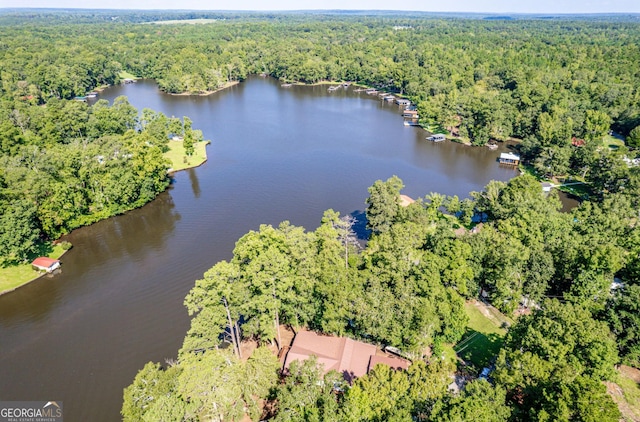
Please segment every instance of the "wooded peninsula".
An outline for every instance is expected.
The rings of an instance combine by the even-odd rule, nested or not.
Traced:
[[[90,106],[81,99],[98,88],[119,83],[129,76],[154,79],[165,93],[205,94],[258,73],[288,83],[351,82],[404,96],[416,105],[422,127],[480,148],[490,142],[515,141],[523,174],[506,183],[495,181],[464,199],[429,192],[408,206],[399,201],[403,183],[398,177],[372,182],[366,205],[367,233],[356,232],[354,219],[329,209],[314,232],[284,222],[278,226],[264,225],[239,239],[230,260],[214,263],[184,300],[193,321],[175,362],[147,364],[125,390],[122,412],[125,421],[270,419],[288,421],[405,421],[633,420],[640,417],[640,387],[621,370],[640,368],[640,171],[637,149],[640,145],[640,23],[637,16],[494,19],[402,13],[251,13],[6,10],[0,12],[0,263],[6,267],[25,261],[70,230],[148,203],[169,186],[168,161],[164,157],[170,138],[183,138],[187,155],[203,137],[186,116],[181,119],[147,109],[139,113],[124,97]],[[402,371],[381,364],[353,380],[334,370],[326,373],[315,357],[282,368],[288,345],[282,335],[286,330],[345,337],[392,350],[412,364]],[[542,192],[541,179],[560,184],[570,179],[579,183],[580,206],[563,213],[556,191]],[[474,302],[495,310],[502,322],[484,333]],[[190,26],[178,20],[204,19]],[[247,355],[248,343],[257,347]]]

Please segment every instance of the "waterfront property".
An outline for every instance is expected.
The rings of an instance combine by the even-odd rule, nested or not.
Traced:
[[[404,110],[403,113],[403,117],[412,118],[416,118],[418,117],[418,113],[417,110]]]
[[[519,164],[520,160],[520,156],[512,153],[501,153],[499,159],[500,164],[512,165],[516,166]]]
[[[395,100],[398,105],[403,106],[410,106],[411,104],[410,100],[407,99],[397,98]]]
[[[428,140],[434,142],[442,142],[446,140],[446,138],[444,134],[435,134],[431,136],[426,138]]]
[[[37,257],[31,264],[34,268],[41,271],[45,271],[50,273],[59,268],[60,266],[60,261],[58,260],[46,257]]]
[[[365,375],[378,364],[385,364],[395,369],[406,369],[411,363],[407,360],[389,356],[378,350],[376,346],[346,338],[318,334],[310,331],[302,330],[296,334],[291,347],[286,356],[284,367],[287,370],[293,361],[303,361],[313,356],[317,357],[318,364],[322,365],[325,373],[335,370],[343,374],[345,380],[351,382],[356,378]]]
[[[77,246],[64,256],[63,272],[52,279],[42,279],[16,292],[0,296],[3,319],[2,338],[11,339],[11,353],[0,353],[3,381],[0,386],[0,397],[59,396],[72,403],[64,408],[69,420],[121,420],[122,387],[131,383],[133,375],[153,356],[175,358],[184,338],[189,319],[184,307],[184,296],[212,263],[228,259],[240,235],[256,229],[257,222],[276,223],[287,219],[302,227],[316,227],[325,209],[334,208],[345,214],[361,209],[371,181],[402,173],[407,195],[415,197],[431,191],[453,196],[481,190],[491,179],[506,181],[518,173],[510,166],[495,166],[498,153],[448,142],[436,145],[423,139],[428,135],[420,129],[404,127],[399,106],[375,101],[373,96],[353,93],[352,89],[329,93],[326,86],[306,87],[280,88],[282,81],[252,76],[235,88],[209,96],[178,96],[163,94],[152,80],[113,85],[98,95],[110,102],[124,94],[139,111],[147,106],[168,116],[188,116],[212,143],[207,148],[209,162],[199,168],[173,174],[174,185],[146,206],[70,233],[65,239]],[[74,383],[40,382],[44,379],[61,379],[74,373]],[[27,262],[24,280],[38,276]],[[90,345],[91,353],[80,353],[78,344]],[[182,142],[168,141],[169,148],[180,147]],[[93,383],[100,386],[99,390],[85,388]],[[104,335],[118,329],[118,335]],[[184,153],[176,157],[182,163]],[[23,307],[29,300],[29,312]]]

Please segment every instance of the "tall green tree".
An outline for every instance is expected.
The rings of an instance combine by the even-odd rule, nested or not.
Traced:
[[[501,386],[492,386],[487,380],[481,379],[477,379],[467,384],[462,392],[459,396],[452,397],[448,397],[438,402],[434,407],[430,420],[435,421],[458,422],[464,422],[470,420],[488,422],[493,422],[508,421],[511,414],[511,410],[506,403],[506,391]]]
[[[124,389],[124,399],[121,414],[125,422],[135,422],[148,419],[147,415],[151,416],[161,409],[151,410],[157,407],[166,407],[169,401],[171,407],[176,407],[175,420],[182,420],[186,412],[186,406],[177,396],[177,388],[176,381],[182,371],[181,366],[171,366],[164,370],[159,364],[149,362],[139,371],[131,385]]]
[[[31,253],[35,252],[41,233],[37,223],[36,212],[36,206],[24,199],[22,200],[17,200],[7,203],[0,202],[0,256],[9,261],[20,261],[26,259]]]
[[[563,304],[556,300],[547,300],[531,315],[521,317],[508,333],[503,348],[498,357],[493,378],[509,392],[511,402],[517,409],[516,417],[554,420],[554,415],[562,420],[570,420],[576,415],[598,413],[598,409],[611,409],[611,397],[597,393],[600,389],[596,383],[612,377],[618,357],[613,337],[605,323],[594,320],[589,312],[576,305]],[[598,397],[597,401],[584,401],[584,394],[592,398]],[[608,415],[606,420],[612,420]]]
[[[339,411],[339,391],[348,388],[342,375],[332,370],[323,376],[323,370],[314,355],[302,362],[294,360],[289,367],[285,380],[276,387],[274,396],[277,406],[277,413],[273,420],[277,422],[300,421],[340,421]]]
[[[190,352],[199,352],[217,347],[219,334],[223,331],[227,332],[238,358],[242,358],[240,349],[241,337],[239,330],[239,321],[243,307],[248,298],[248,291],[247,286],[243,284],[240,278],[240,271],[237,264],[221,261],[205,273],[203,279],[196,281],[195,287],[191,290],[185,299],[185,303],[190,315],[197,314],[192,321],[191,328],[187,334],[181,353]]]
[[[610,299],[608,305],[603,313],[602,318],[607,321],[613,333],[616,337],[616,343],[622,361],[628,365],[635,367],[640,367],[640,285],[634,284],[623,287],[625,289],[616,291]]]
[[[396,176],[393,176],[385,181],[377,180],[369,189],[369,197],[365,200],[368,206],[366,210],[367,224],[374,234],[385,232],[390,228],[399,212],[400,204],[400,191],[404,186],[401,179]]]

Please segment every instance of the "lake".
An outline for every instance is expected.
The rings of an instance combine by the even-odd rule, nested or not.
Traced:
[[[263,224],[279,224],[283,219],[311,230],[318,226],[324,210],[332,208],[342,214],[364,211],[367,189],[376,180],[398,175],[406,185],[403,193],[415,198],[435,192],[466,197],[470,191],[482,189],[491,179],[507,181],[518,173],[515,169],[498,165],[496,157],[507,148],[503,145],[496,151],[447,142],[437,143],[425,141],[425,130],[404,126],[399,107],[349,88],[328,92],[326,86],[281,88],[276,80],[254,77],[238,85],[206,97],[165,95],[159,91],[153,81],[110,87],[99,96],[110,101],[123,94],[141,111],[145,106],[175,117],[189,116],[211,143],[207,148],[209,160],[199,168],[176,173],[171,187],[145,207],[75,231],[66,237],[75,247],[62,258],[63,272],[53,277],[45,277],[0,298],[0,399],[5,400],[62,400],[68,421],[118,421],[123,388],[131,383],[137,371],[148,361],[162,362],[175,357],[190,323],[182,301],[197,279],[217,261],[230,258],[237,238]]]

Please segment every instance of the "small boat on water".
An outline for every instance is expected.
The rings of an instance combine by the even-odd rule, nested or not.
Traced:
[[[290,83],[285,83],[280,85],[282,86],[280,87],[287,88],[288,88],[292,86],[292,84]]]
[[[93,98],[97,97],[98,93],[94,91],[90,92],[86,95],[86,98]]]
[[[335,91],[341,87],[339,86],[330,86],[328,89],[329,92],[331,92]]]
[[[494,143],[489,143],[488,142],[487,147],[492,150],[496,150],[498,147],[498,145]]]
[[[403,126],[419,126],[419,124],[417,120],[404,120],[403,124],[405,125]]]
[[[431,136],[426,138],[428,140],[434,142],[442,142],[446,140],[446,138],[444,134],[435,134]]]

